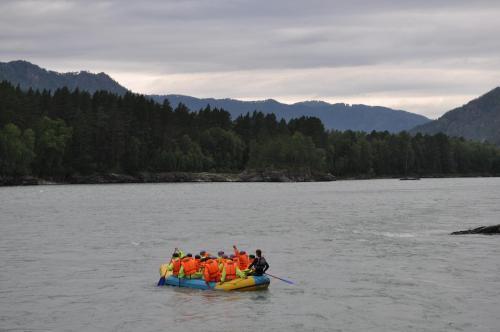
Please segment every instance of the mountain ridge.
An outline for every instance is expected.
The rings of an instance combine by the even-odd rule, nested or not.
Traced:
[[[271,99],[252,101],[245,101],[228,98],[221,99],[211,98],[199,98],[177,94],[169,94],[165,95],[144,95],[160,103],[167,99],[174,107],[181,103],[185,104],[191,111],[197,111],[209,105],[213,108],[222,108],[230,113],[233,118],[256,111],[275,114],[277,118],[288,120],[304,116],[319,117],[327,129],[364,131],[369,132],[374,130],[381,131],[397,132],[410,129],[430,121],[431,120],[421,115],[380,106],[370,106],[361,104],[329,103],[318,100],[309,100],[288,104]],[[61,73],[45,69],[24,60],[17,60],[9,62],[0,62],[0,81],[5,80],[19,86],[23,89],[54,90],[58,88],[67,87],[71,90],[78,89],[92,93],[99,90],[104,90],[121,95],[130,91],[103,72],[95,74],[87,71]]]
[[[288,120],[302,116],[311,116],[320,118],[327,129],[348,130],[371,132],[372,130],[381,131],[397,132],[405,130],[409,130],[417,125],[432,121],[423,116],[401,110],[396,110],[381,106],[371,106],[359,104],[336,103],[332,104],[322,101],[303,101],[291,104],[282,103],[273,99],[254,101],[244,101],[228,98],[221,99],[211,98],[198,98],[190,96],[176,94],[150,95],[155,101],[162,102],[167,98],[172,105],[182,103],[192,110],[204,109],[207,105],[227,110],[235,117],[257,110],[266,113],[273,113],[279,118]]]
[[[462,137],[482,142],[487,141],[500,146],[500,87],[497,87],[459,107],[452,109],[436,120],[430,122],[413,128],[410,132],[412,133],[435,134],[440,132],[450,136]]]
[[[54,71],[45,69],[37,65],[24,60],[17,60],[8,62],[0,62],[0,80],[5,80],[20,86],[24,91],[30,88],[41,90],[49,90],[53,91],[59,88],[66,87],[71,90],[78,89],[92,93],[100,90],[104,90],[121,95],[125,94],[128,90],[117,82],[104,72],[94,73],[84,70],[76,72],[71,72],[61,73]]]

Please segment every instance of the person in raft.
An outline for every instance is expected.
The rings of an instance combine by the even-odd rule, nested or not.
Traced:
[[[178,275],[179,278],[194,279],[199,279],[202,277],[202,273],[199,270],[199,265],[196,259],[197,258],[193,258],[191,253],[188,253],[185,257],[181,259],[181,264]]]
[[[175,248],[174,252],[170,261],[170,262],[167,267],[167,271],[171,271],[174,276],[178,277],[181,266],[181,259],[185,256],[183,252],[177,248]]]
[[[223,263],[222,264],[222,268],[220,282],[221,284],[225,282],[226,281],[230,281],[239,278],[245,279],[246,277],[245,273],[242,272],[239,268],[237,263],[231,259],[224,259]]]
[[[235,259],[234,259],[238,264],[238,268],[242,271],[246,270],[250,264],[250,260],[248,255],[247,255],[245,251],[239,251],[235,244],[233,246]]]
[[[269,269],[269,265],[266,260],[262,255],[262,251],[258,248],[256,251],[256,256],[257,256],[252,262],[248,268],[249,269],[255,268],[252,274],[256,276],[261,276]]]
[[[203,278],[207,284],[207,286],[209,282],[218,282],[220,281],[221,273],[219,269],[219,265],[216,258],[214,257],[211,257],[207,258],[203,258],[204,261]]]

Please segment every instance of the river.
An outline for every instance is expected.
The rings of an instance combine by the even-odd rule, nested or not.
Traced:
[[[469,235],[449,236],[449,232],[480,226],[500,223],[500,178],[472,178],[468,179],[424,179],[420,181],[380,180],[342,181],[323,183],[226,183],[83,185],[61,185],[0,188],[0,331],[11,331],[316,331],[500,331],[500,236]],[[272,278],[268,291],[223,293],[157,286],[159,265],[167,260],[176,246],[193,253],[203,250],[229,252],[233,244],[251,252],[260,247],[271,266],[270,273],[294,281],[293,286]]]

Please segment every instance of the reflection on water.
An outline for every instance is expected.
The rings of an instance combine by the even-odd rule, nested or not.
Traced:
[[[498,223],[500,179],[485,179],[425,179],[415,182],[388,180],[287,184],[270,183],[252,184],[239,183],[16,187],[0,189],[0,330],[12,330],[228,331],[241,330],[336,331],[499,331],[500,281],[499,238],[494,236],[448,236],[449,232],[475,226]],[[159,265],[167,260],[176,246],[194,252],[204,249],[215,252],[221,249],[229,252],[233,243],[250,252],[262,247],[274,275],[292,280],[293,286],[272,278],[269,290],[257,292],[219,292],[157,286]]]

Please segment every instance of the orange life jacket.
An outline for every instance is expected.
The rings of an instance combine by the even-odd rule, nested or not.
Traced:
[[[220,273],[217,261],[213,260],[207,260],[205,264],[204,275],[205,281],[210,282],[218,282],[220,279]]]
[[[224,267],[226,272],[226,276],[225,280],[227,281],[232,280],[237,278],[236,273],[236,267],[237,265],[232,261],[229,260],[224,263]]]
[[[181,265],[181,260],[178,258],[172,260],[173,266],[173,274],[174,276],[178,276]]]
[[[186,276],[190,276],[195,273],[197,272],[197,265],[195,259],[194,259],[191,257],[187,257],[182,259],[182,265],[184,269],[184,272]]]
[[[244,270],[247,269],[250,264],[249,258],[247,254],[246,253],[244,254],[239,254],[238,257],[238,262],[239,268],[240,270]]]

